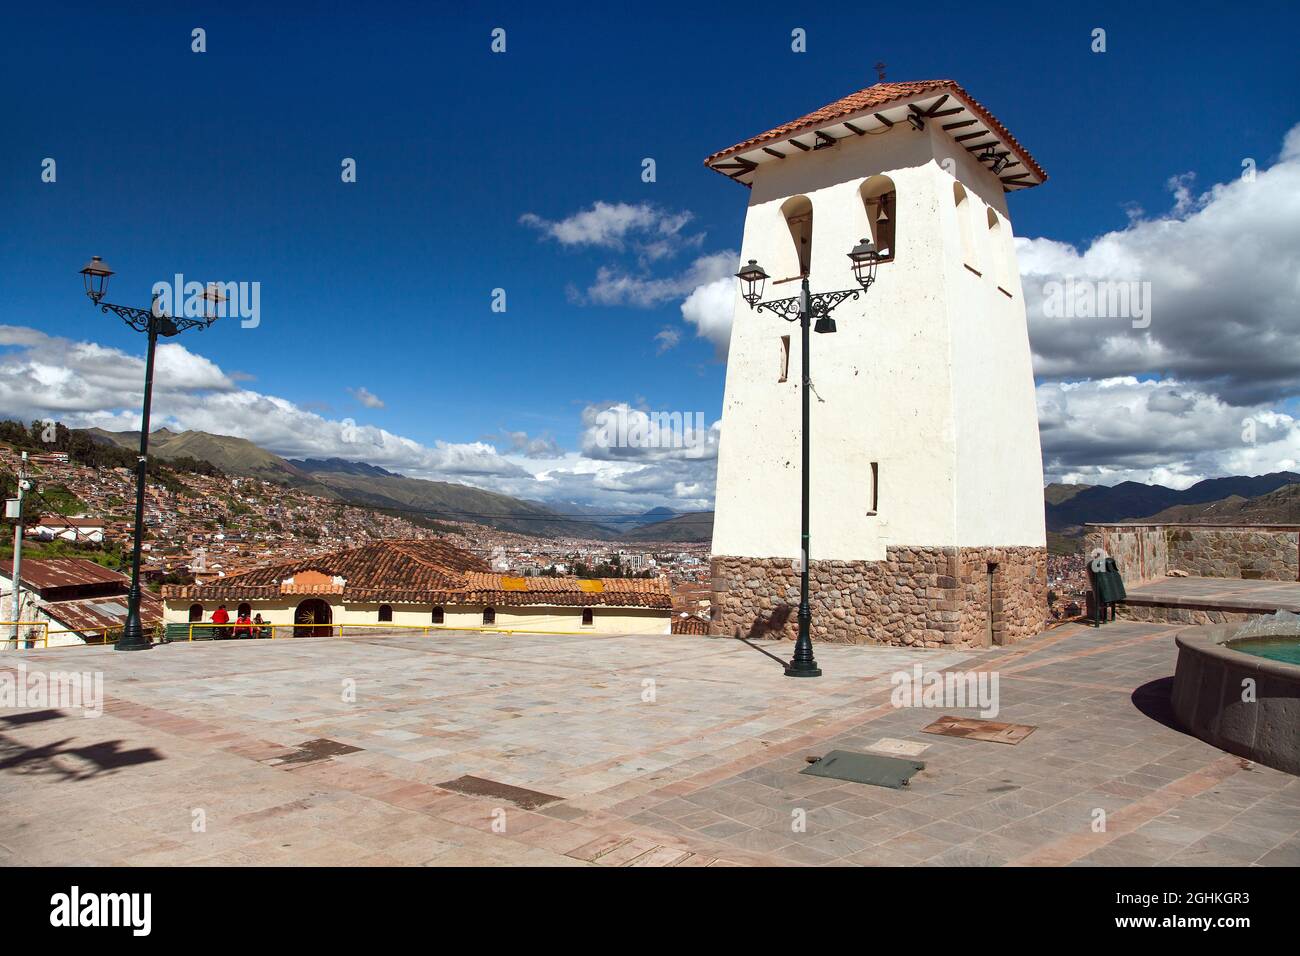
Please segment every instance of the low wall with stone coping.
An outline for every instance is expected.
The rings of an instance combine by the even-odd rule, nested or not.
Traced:
[[[1085,539],[1086,554],[1090,556],[1098,549],[1115,558],[1127,584],[1131,586],[1165,577],[1170,570],[1182,571],[1191,576],[1267,580],[1300,581],[1300,527],[1292,525],[1247,525],[1231,526],[1188,524],[1130,524],[1088,524]]]
[[[837,643],[938,647],[1012,644],[1041,632],[1047,620],[1046,550],[1042,548],[889,547],[884,561],[813,561],[810,570],[810,601],[813,612],[812,639]],[[712,557],[713,634],[732,636],[796,638],[800,575],[789,558]]]

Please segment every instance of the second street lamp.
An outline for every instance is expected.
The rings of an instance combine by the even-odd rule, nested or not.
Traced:
[[[788,321],[799,321],[801,329],[801,416],[801,490],[800,601],[797,614],[798,634],[792,659],[784,670],[787,677],[819,677],[822,673],[815,660],[810,633],[812,615],[809,596],[810,552],[809,504],[810,484],[810,325],[816,319],[814,331],[824,334],[834,333],[837,327],[829,314],[846,299],[856,299],[873,284],[879,255],[875,245],[864,238],[848,255],[852,262],[854,274],[861,288],[811,294],[807,271],[802,274],[800,296],[764,302],[760,302],[765,282],[769,277],[753,258],[735,275],[740,280],[742,297],[755,312],[771,311]]]
[[[122,635],[114,647],[118,651],[148,650],[152,645],[144,634],[140,616],[140,577],[141,547],[144,530],[144,509],[151,403],[155,352],[158,336],[170,337],[192,328],[205,329],[217,318],[214,310],[225,297],[211,285],[201,296],[206,303],[203,318],[172,317],[163,314],[157,293],[149,310],[104,303],[108,279],[114,273],[98,255],[81,269],[87,296],[106,314],[112,312],[134,329],[148,335],[139,452],[136,468],[136,497],[132,554],[132,567],[127,616]]]

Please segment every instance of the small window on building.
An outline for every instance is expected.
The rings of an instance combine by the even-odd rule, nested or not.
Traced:
[[[876,515],[878,511],[879,493],[879,463],[874,461],[870,463],[870,484],[869,515]]]
[[[496,622],[496,618],[495,609],[492,607],[487,607],[483,609],[482,618],[482,624],[485,626],[494,626]]]
[[[813,223],[813,208],[810,200],[803,196],[796,196],[787,201],[781,208],[789,229],[797,262],[798,275],[805,276],[809,274],[811,263],[811,243]]]
[[[237,617],[251,617],[251,605],[246,602],[238,605],[237,612]]]
[[[971,211],[972,204],[963,186],[958,182],[953,183],[954,200],[960,236],[960,247],[963,263],[978,275],[980,274],[975,257],[973,240],[972,236]]]
[[[379,622],[392,622],[393,618],[392,606],[384,604],[379,608],[378,617]]]
[[[989,245],[989,260],[992,264],[994,280],[1001,291],[1010,296],[1006,243],[1004,230],[1000,218],[994,209],[987,208],[987,218]]]
[[[780,352],[779,375],[778,381],[782,383],[787,381],[788,377],[790,346],[790,336],[785,335],[780,337]]]
[[[867,217],[867,225],[873,242],[880,256],[880,262],[889,262],[895,259],[897,195],[894,183],[889,177],[879,175],[868,178],[860,189],[860,194]]]
[[[190,623],[203,621],[203,606],[197,603],[191,605],[187,616]]]
[[[593,626],[594,622],[593,609],[589,608],[584,608],[582,612],[582,626]]]
[[[444,608],[440,606],[432,608],[431,621],[432,624],[444,624]]]

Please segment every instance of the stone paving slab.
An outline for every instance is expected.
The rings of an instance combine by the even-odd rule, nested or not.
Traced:
[[[453,633],[172,645],[133,655],[100,647],[0,653],[0,669],[102,671],[106,701],[98,719],[55,708],[0,711],[0,864],[501,865],[660,866],[779,865],[1294,865],[1300,850],[1300,779],[1232,758],[1169,726],[1167,684],[1174,667],[1173,627],[1121,622],[1097,629],[1067,625],[1014,647],[974,653],[840,646],[818,647],[823,679],[790,681],[772,659],[740,641],[689,637],[494,636]],[[1032,724],[1039,729],[1015,747],[921,733],[940,714],[974,717],[975,708],[893,707],[890,677],[916,665],[998,677],[1001,720]],[[800,775],[809,754],[870,748],[883,739],[927,745],[924,770],[898,791]],[[536,809],[438,787],[465,774],[562,798]]]

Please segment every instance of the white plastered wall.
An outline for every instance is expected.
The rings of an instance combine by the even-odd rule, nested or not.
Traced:
[[[977,250],[987,252],[983,206],[991,200],[1002,221],[1005,255],[1013,257],[1004,198],[996,178],[941,132],[898,126],[886,134],[850,138],[831,148],[764,163],[754,177],[742,248],[742,260],[757,259],[775,280],[797,273],[795,253],[781,209],[791,196],[808,196],[813,208],[812,292],[856,288],[847,254],[860,237],[871,235],[858,189],[870,175],[887,174],[897,189],[895,261],[881,265],[871,291],[835,309],[836,334],[811,336],[812,381],[811,557],[815,560],[881,560],[888,545],[934,546],[1043,545],[1041,464],[1027,334],[1014,257],[1008,260],[1012,299],[964,267],[949,169],[962,179],[981,217],[971,230]],[[797,558],[799,543],[800,447],[800,348],[798,324],[748,309],[737,290],[725,391],[713,552],[720,555]],[[790,335],[790,375],[779,384],[780,339]],[[764,299],[797,295],[799,283],[769,284]],[[879,510],[871,515],[871,462],[879,462]]]

